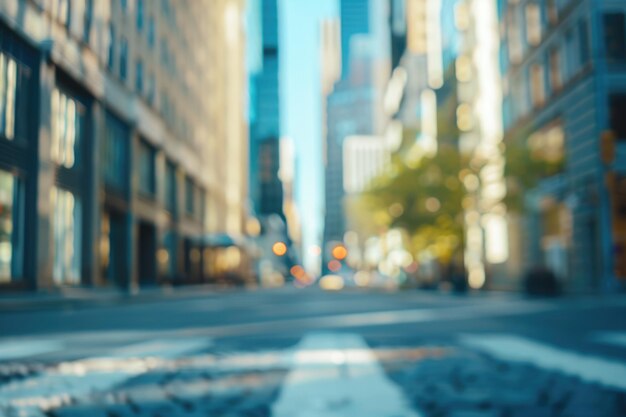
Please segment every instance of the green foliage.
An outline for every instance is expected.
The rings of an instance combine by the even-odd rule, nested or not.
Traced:
[[[551,160],[546,158],[540,153],[534,152],[530,149],[525,140],[516,140],[506,146],[505,155],[506,162],[505,169],[505,176],[507,180],[507,195],[505,199],[505,203],[510,211],[519,212],[523,212],[524,208],[524,195],[526,191],[533,188],[543,179],[560,173],[564,167],[564,161],[562,158],[557,160]]]
[[[405,155],[395,155],[388,171],[372,183],[370,189],[362,197],[362,201],[375,213],[387,212],[385,220],[388,228],[403,228],[412,236],[413,250],[417,252],[428,249],[444,261],[450,258],[463,242],[462,204],[465,193],[459,174],[467,166],[467,162],[454,145],[441,145],[435,155],[431,157],[425,156],[416,161]]]

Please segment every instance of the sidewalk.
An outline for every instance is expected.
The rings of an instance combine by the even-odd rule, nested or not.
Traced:
[[[0,294],[0,313],[5,312],[40,310],[62,308],[71,308],[92,307],[145,302],[151,302],[192,297],[202,297],[232,290],[233,289],[214,285],[205,284],[203,285],[190,285],[177,287],[167,286],[140,288],[133,290],[126,290],[110,288],[89,288],[85,287],[71,288],[61,288],[49,291],[14,293]]]

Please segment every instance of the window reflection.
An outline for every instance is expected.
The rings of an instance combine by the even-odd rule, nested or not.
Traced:
[[[13,223],[14,201],[14,192],[15,182],[13,176],[6,172],[0,170],[0,282],[7,282],[11,280],[11,267],[13,255]]]
[[[81,258],[80,254],[81,240],[81,210],[80,203],[71,192],[55,187],[51,190],[53,241],[53,278],[56,284],[76,284],[80,283],[80,278]]]
[[[82,109],[78,103],[73,99],[56,89],[52,92],[51,113],[52,111],[51,141],[51,159],[58,164],[67,168],[71,168],[75,165],[76,159],[76,152],[78,144],[78,136],[80,133],[80,118],[78,112],[82,113]]]
[[[0,134],[10,140],[14,138],[15,115],[15,111],[17,68],[16,62],[0,52]]]

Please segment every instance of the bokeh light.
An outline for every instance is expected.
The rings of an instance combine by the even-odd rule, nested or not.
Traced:
[[[328,269],[333,272],[338,272],[341,268],[341,262],[337,261],[339,260],[334,259],[334,260],[329,261],[328,265]]]
[[[277,256],[284,256],[287,252],[287,247],[285,243],[283,242],[277,242],[273,245],[272,249],[273,253]]]
[[[347,257],[348,253],[346,248],[342,245],[338,245],[333,248],[332,253],[333,257],[338,260],[343,260]]]

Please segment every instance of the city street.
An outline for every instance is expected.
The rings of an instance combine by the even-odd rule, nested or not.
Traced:
[[[0,312],[0,416],[118,416],[279,416],[372,416],[391,417],[434,416],[626,416],[626,299],[622,296],[528,299],[512,294],[485,293],[462,296],[417,291],[389,292],[360,291],[328,292],[284,288],[272,290],[214,292],[203,290],[196,294],[120,304],[88,306],[63,306]]]

